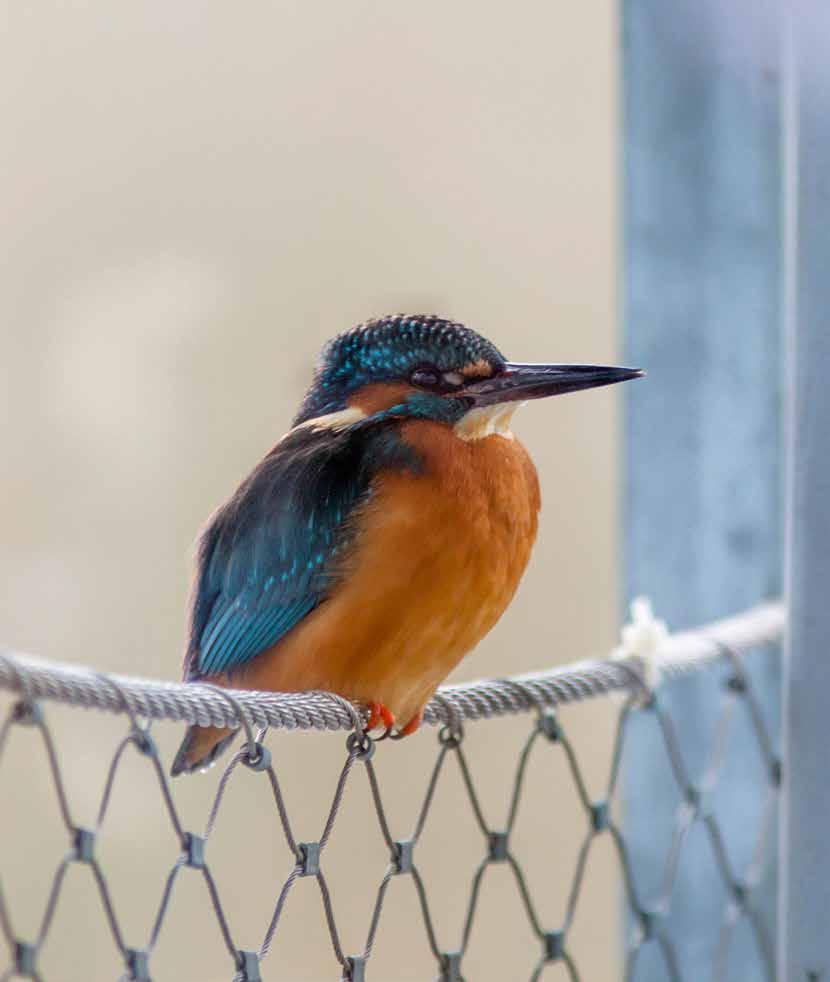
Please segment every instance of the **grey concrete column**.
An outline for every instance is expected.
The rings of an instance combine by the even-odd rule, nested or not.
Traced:
[[[781,399],[782,347],[781,94],[778,0],[623,0],[624,251],[623,272],[625,359],[648,370],[648,379],[626,393],[624,544],[624,600],[645,592],[672,628],[690,627],[780,594],[782,561],[782,480]],[[634,729],[625,776],[626,832],[646,902],[657,891],[677,799],[660,742],[646,723]],[[693,833],[685,848],[668,919],[684,981],[712,978],[714,953],[726,900],[706,837]],[[729,768],[715,804],[737,867],[744,864],[763,786],[748,728],[739,725],[729,752]],[[691,774],[700,774],[721,697],[716,681],[708,674],[666,690],[665,699],[675,721]],[[737,931],[727,977],[750,981],[765,978],[749,931]],[[775,726],[780,683],[778,658],[761,656],[754,668],[767,714]],[[636,979],[664,982],[667,970],[657,955],[639,961]],[[758,897],[770,925],[774,919],[775,885],[771,876]]]
[[[792,362],[792,381],[788,433],[789,457],[787,571],[790,629],[785,671],[785,731],[784,816],[781,844],[782,872],[782,942],[780,978],[793,982],[830,981],[830,664],[830,5],[824,0],[793,0],[787,112],[791,209],[789,339]]]

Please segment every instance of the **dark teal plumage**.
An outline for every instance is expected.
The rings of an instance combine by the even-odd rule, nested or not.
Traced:
[[[346,557],[355,533],[354,516],[361,503],[370,496],[372,478],[381,470],[408,468],[418,470],[418,461],[399,439],[394,417],[358,425],[339,433],[301,429],[281,441],[255,469],[229,501],[214,514],[199,542],[186,670],[189,679],[231,671],[272,646],[325,599],[338,580],[340,563]]]

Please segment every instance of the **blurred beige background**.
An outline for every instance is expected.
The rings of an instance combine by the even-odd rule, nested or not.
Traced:
[[[609,361],[615,358],[616,12],[609,0],[573,4],[389,3],[94,3],[4,4],[0,69],[3,257],[0,271],[2,478],[0,489],[0,640],[23,650],[102,669],[177,679],[191,542],[202,520],[285,429],[324,338],[369,316],[397,310],[446,312],[490,336],[515,360]],[[529,407],[516,422],[541,471],[545,504],[536,555],[513,607],[457,678],[518,672],[601,652],[614,641],[616,616],[617,393],[605,390]],[[35,936],[52,873],[66,843],[40,749],[30,735],[16,732],[0,769],[0,873],[18,936]],[[119,776],[100,848],[128,945],[144,944],[176,846],[148,768],[131,754]],[[237,937],[257,948],[291,862],[264,788],[245,774],[229,795],[209,854]],[[547,928],[560,923],[582,826],[558,756],[544,752],[534,759],[516,842]],[[443,948],[457,948],[474,866],[483,851],[454,767],[441,785],[419,856]],[[385,857],[363,775],[356,774],[325,860],[344,949],[361,951]],[[121,966],[86,870],[70,871],[41,963],[46,980],[115,979]],[[200,880],[182,876],[153,962],[154,979],[202,982],[229,978],[228,963]],[[468,981],[526,978],[537,949],[507,871],[489,873],[465,966]],[[342,735],[273,735],[271,741],[298,839],[317,839],[342,757]],[[124,721],[51,708],[73,813],[80,824],[93,823],[106,769]],[[263,977],[300,982],[337,978],[316,885],[300,881],[292,893]],[[607,842],[595,851],[571,940],[586,980],[616,977],[616,882]],[[426,980],[435,975],[411,884],[392,882],[369,975],[377,981]],[[498,827],[507,815],[508,784],[528,719],[471,726],[468,752],[489,822]],[[394,835],[407,837],[436,751],[432,731],[376,755]],[[611,719],[608,705],[564,712],[597,792],[606,772]],[[201,829],[220,772],[174,785],[187,828]],[[157,735],[168,761],[181,732],[161,725]],[[544,978],[566,978],[556,966]]]

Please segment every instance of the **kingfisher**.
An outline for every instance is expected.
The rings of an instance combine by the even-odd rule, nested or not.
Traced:
[[[528,453],[509,428],[515,409],[526,401],[634,379],[643,372],[617,366],[510,363],[488,339],[459,323],[436,315],[400,315],[371,320],[336,336],[325,347],[291,428],[209,519],[198,540],[184,663],[184,681],[206,681],[225,687],[284,692],[326,690],[368,707],[368,729],[384,728],[383,735],[407,736],[419,729],[425,705],[446,676],[491,629],[508,606],[524,573],[536,535],[540,502],[539,478]],[[234,730],[191,725],[171,768],[173,776],[209,766],[234,737]]]

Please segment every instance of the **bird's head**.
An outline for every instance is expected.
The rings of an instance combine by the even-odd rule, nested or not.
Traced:
[[[364,323],[335,337],[323,350],[313,381],[294,421],[295,426],[315,422],[336,427],[373,416],[429,419],[454,426],[460,436],[470,438],[502,430],[519,402],[615,383],[643,375],[639,369],[582,365],[509,363],[490,341],[461,324],[433,315],[393,315]]]

